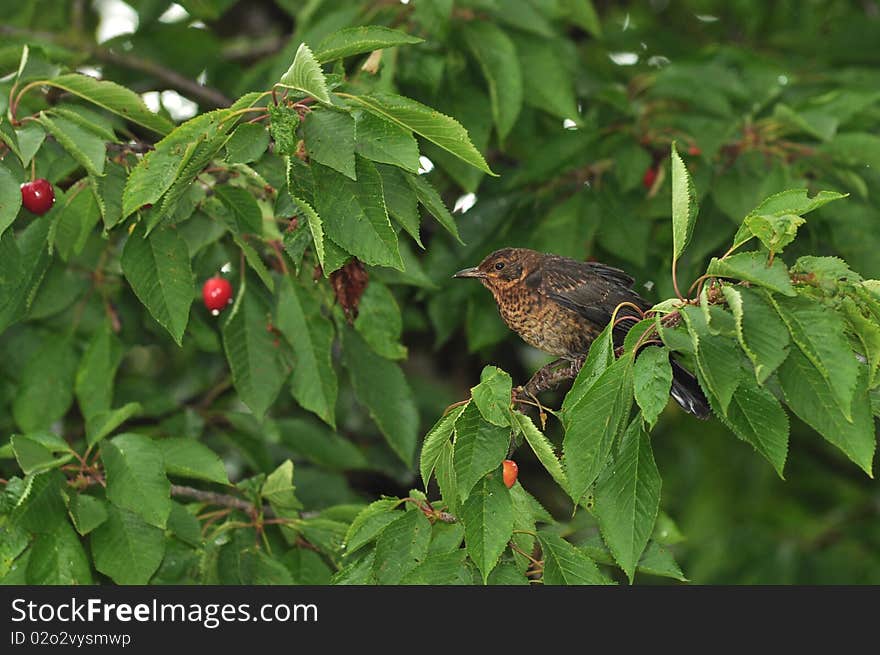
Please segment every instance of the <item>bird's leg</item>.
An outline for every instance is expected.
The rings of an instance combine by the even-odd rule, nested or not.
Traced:
[[[548,389],[556,384],[560,380],[557,380],[558,374],[554,369],[566,361],[563,357],[546,365],[537,371],[524,386],[523,389],[527,394],[532,395]]]
[[[571,378],[575,378],[583,366],[586,360],[586,356],[580,356],[569,361],[569,373]]]

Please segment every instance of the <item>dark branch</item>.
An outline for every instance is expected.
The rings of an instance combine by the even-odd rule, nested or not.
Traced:
[[[108,48],[84,44],[78,40],[50,33],[27,30],[8,25],[0,25],[0,36],[6,36],[44,41],[77,51],[84,51],[91,57],[99,61],[148,74],[175,90],[211,108],[227,107],[232,104],[232,100],[218,90],[201,84],[155,62],[128,55],[118,53]]]
[[[148,74],[159,80],[168,86],[199,102],[212,108],[227,107],[232,104],[232,100],[217,89],[203,85],[159,64],[152,61],[118,53],[102,47],[97,47],[92,50],[92,54],[97,60]]]

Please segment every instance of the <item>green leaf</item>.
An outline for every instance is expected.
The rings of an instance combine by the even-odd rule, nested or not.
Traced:
[[[247,263],[251,270],[255,272],[262,282],[270,292],[274,292],[274,278],[257,251],[246,241],[240,235],[234,235],[233,240],[244,256]]]
[[[54,217],[50,237],[52,244],[64,261],[68,261],[73,254],[78,255],[82,253],[88,239],[92,234],[94,228],[100,219],[100,209],[93,189],[86,185],[84,181],[72,189],[59,205]]]
[[[402,578],[426,559],[431,536],[431,525],[423,512],[416,510],[402,513],[382,530],[377,541],[373,569],[379,584],[399,584]]]
[[[734,394],[725,414],[717,413],[722,422],[740,438],[750,444],[773,465],[778,475],[782,478],[788,449],[789,424],[787,416],[776,397],[751,377],[745,377],[741,381]]]
[[[281,359],[281,352],[274,335],[267,328],[271,320],[271,311],[269,305],[257,290],[242,287],[234,305],[222,327],[223,344],[230,367],[235,388],[242,400],[251,410],[258,420],[262,420],[266,412],[274,402],[287,376],[288,372]]]
[[[394,510],[400,505],[401,501],[395,498],[383,498],[373,502],[359,512],[350,525],[344,538],[345,550],[345,556],[349,557],[360,548],[374,540],[382,532],[386,526],[400,517],[402,513]]]
[[[358,110],[355,115],[355,151],[362,156],[373,161],[393,165],[415,174],[419,167],[419,152],[418,145],[410,130],[404,128],[399,125],[373,113]]]
[[[25,160],[24,154],[22,152],[16,132],[12,127],[4,115],[0,120],[0,139],[19,159],[24,167],[30,162]]]
[[[751,215],[745,219],[744,224],[761,242],[770,252],[779,253],[795,239],[798,228],[806,222],[803,218],[794,214],[785,214],[781,215]]]
[[[35,221],[19,237],[22,243],[34,251],[35,258],[27,258],[20,250],[15,237],[10,230],[0,236],[0,260],[3,264],[0,274],[0,334],[20,319],[28,312],[28,298],[30,289],[24,287],[38,285],[49,266],[50,262],[45,241],[49,226],[48,221]],[[44,240],[38,243],[36,238],[26,238],[38,236],[38,230]]]
[[[602,575],[594,562],[582,551],[576,548],[557,534],[542,530],[538,534],[542,549],[544,561],[543,580],[544,585],[601,585],[608,584],[608,580]]]
[[[483,157],[471,142],[465,129],[454,119],[411,99],[397,95],[377,92],[369,96],[346,96],[347,100],[377,115],[416,133],[478,169],[495,176]]]
[[[461,517],[465,527],[465,541],[468,554],[481,573],[484,585],[489,575],[494,568],[512,536],[513,524],[513,511],[510,493],[499,476],[492,474],[484,477],[477,483],[461,508]]]
[[[167,329],[177,344],[181,346],[188,319],[193,296],[193,277],[187,245],[175,230],[167,228],[156,229],[145,239],[142,223],[128,237],[121,258],[122,269],[135,294],[157,322]]]
[[[876,442],[873,418],[866,388],[866,374],[864,370],[860,371],[851,403],[851,421],[842,413],[837,396],[826,379],[800,349],[793,349],[779,369],[778,375],[787,404],[798,417],[822,435],[825,439],[845,453],[850,459],[872,477],[872,463]],[[844,361],[842,356],[837,362]]]
[[[130,174],[123,190],[122,215],[123,219],[147,204],[156,204],[180,176],[199,144],[205,142],[213,142],[215,138],[226,133],[233,125],[229,120],[230,110],[224,109],[202,114],[178,126],[167,136],[155,144],[155,149],[144,155]]]
[[[54,531],[37,535],[31,547],[30,556],[27,562],[26,578],[29,585],[93,585],[91,566],[78,536],[67,521],[58,523]]]
[[[376,281],[371,281],[361,297],[358,307],[358,315],[354,323],[355,328],[376,353],[388,359],[404,359],[407,355],[407,350],[400,342],[403,325],[400,309],[394,296],[386,286]]]
[[[350,440],[307,418],[281,419],[276,423],[282,442],[297,454],[320,467],[331,470],[345,471],[371,468],[361,448]]]
[[[30,532],[37,533],[50,532],[55,529],[58,523],[66,521],[62,487],[66,487],[66,479],[58,470],[50,470],[44,472],[27,475],[24,481],[24,490],[15,507],[10,517],[11,522],[22,527]]]
[[[182,505],[176,502],[172,502],[172,509],[168,519],[168,531],[183,542],[191,546],[196,547],[202,546],[204,539],[201,532],[201,524],[197,518]]]
[[[463,550],[457,550],[452,552],[437,554],[431,554],[401,579],[399,584],[404,585],[462,585],[471,584],[472,578],[470,571],[466,566],[466,559],[467,553]],[[528,584],[526,579],[522,576],[523,584]],[[490,580],[489,584],[496,584]],[[498,567],[496,572],[502,568]]]
[[[456,515],[460,507],[457,489],[457,483],[454,464],[454,446],[452,442],[444,442],[435,466],[435,476],[441,493],[441,497],[450,512]]]
[[[671,151],[672,199],[673,247],[673,261],[677,260],[683,252],[691,238],[698,213],[698,206],[696,192],[690,175],[673,142]]]
[[[531,418],[519,412],[515,412],[514,417],[523,433],[526,440],[538,459],[541,463],[563,490],[568,491],[568,479],[552,444],[547,438],[534,424]]]
[[[455,423],[454,465],[460,500],[465,501],[475,484],[488,473],[498,468],[507,453],[510,443],[510,427],[499,427],[486,422],[482,417],[476,403],[470,403]]]
[[[570,119],[580,125],[581,119],[573,86],[573,79],[568,62],[553,40],[524,34],[516,34],[513,38],[517,53],[523,82],[524,102],[540,110],[564,119]]]
[[[100,411],[88,417],[86,421],[86,431],[87,443],[91,446],[105,438],[126,422],[128,419],[141,413],[143,409],[141,404],[137,402],[130,402],[118,408]]]
[[[366,263],[393,267],[401,270],[403,266],[398,247],[397,236],[390,222],[385,206],[381,179],[374,164],[360,157],[356,157],[357,183],[327,167],[316,164],[311,165],[315,180],[317,209],[322,218],[327,236],[340,246]]]
[[[349,56],[402,45],[422,43],[424,39],[400,31],[380,26],[372,25],[366,26],[345,28],[332,33],[323,39],[316,48],[315,59],[322,64]]]
[[[659,508],[661,480],[654,458],[650,440],[640,416],[636,416],[624,433],[615,459],[596,483],[594,513],[598,521],[603,538],[617,561],[632,583],[636,567],[652,533]]]
[[[792,273],[809,276],[811,275],[820,288],[836,292],[841,282],[862,282],[862,277],[853,271],[846,262],[839,258],[830,256],[801,256],[795,263],[791,269]]]
[[[419,202],[459,243],[464,244],[461,238],[454,218],[448,210],[442,200],[439,194],[423,176],[413,175],[406,175],[405,177],[410,186],[415,192]]]
[[[336,110],[318,108],[309,113],[303,124],[304,139],[310,160],[327,166],[341,173],[352,180],[356,180],[355,161],[355,121],[349,113]]]
[[[261,158],[268,147],[270,138],[265,126],[257,124],[242,123],[237,126],[226,143],[227,161],[234,164],[252,162]]]
[[[781,216],[787,214],[802,216],[819,208],[830,202],[847,197],[847,195],[832,191],[820,191],[812,199],[808,195],[808,188],[786,190],[768,197],[752,211],[749,215],[768,215]]]
[[[299,46],[291,65],[278,82],[280,86],[292,88],[302,92],[326,104],[330,104],[330,99],[325,78],[318,62],[307,45],[304,43]]]
[[[353,388],[358,399],[367,409],[394,452],[408,465],[412,462],[417,443],[419,418],[412,391],[402,371],[396,364],[375,354],[355,330],[347,328],[341,331],[344,362],[349,371]]]
[[[114,379],[123,355],[121,343],[112,331],[109,322],[105,322],[93,335],[86,350],[81,359],[76,373],[75,392],[82,415],[87,418],[111,408],[114,388]]]
[[[44,81],[45,85],[56,87],[82,98],[125,119],[161,134],[168,134],[174,127],[171,122],[149,110],[140,96],[127,88],[110,81],[97,79],[83,74],[66,74]]]
[[[225,484],[229,484],[229,480],[223,463],[219,456],[206,446],[192,438],[185,437],[161,439],[155,442],[164,457],[164,468],[167,474]]]
[[[633,375],[633,358],[627,355],[617,360],[605,370],[577,403],[567,409],[563,406],[563,423],[566,429],[563,441],[564,462],[569,482],[569,494],[575,503],[579,502],[589,487],[604,469],[613,446],[628,416],[632,401]]]
[[[762,384],[779,366],[788,355],[790,340],[788,330],[776,312],[763,295],[757,291],[746,288],[725,285],[722,290],[736,321],[737,334],[741,347],[753,364],[757,381]]]
[[[275,508],[299,510],[302,506],[295,494],[295,486],[293,481],[294,473],[294,466],[292,461],[287,459],[271,473],[267,477],[261,488],[261,496]]]
[[[298,141],[296,131],[300,123],[299,115],[294,108],[283,105],[269,104],[268,109],[270,122],[269,127],[272,139],[275,143],[274,152],[279,155],[292,156],[296,154]]]
[[[56,421],[65,415],[73,402],[73,385],[77,362],[76,355],[69,339],[54,335],[48,335],[43,341],[42,345],[27,361],[22,371],[17,390],[12,406],[12,414],[19,427],[26,433],[49,428]]]
[[[245,189],[224,184],[218,184],[213,189],[215,195],[229,211],[234,219],[234,224],[229,226],[237,233],[248,233],[262,235],[263,231],[263,220],[260,208],[252,194]]]
[[[65,446],[66,454],[57,457],[54,451],[38,441],[26,435],[12,435],[10,442],[17,461],[22,470],[26,474],[43,471],[59,467],[74,457],[69,448]]]
[[[92,178],[99,198],[99,207],[106,230],[111,229],[122,220],[122,199],[127,178],[127,170],[120,165],[112,161],[108,161],[105,166],[105,173],[103,177],[97,178]]]
[[[305,201],[293,195],[292,200],[296,204],[300,211],[306,218],[309,231],[312,237],[312,241],[319,264],[324,267],[325,254],[322,221],[316,211]]]
[[[842,309],[850,327],[859,341],[862,345],[862,352],[867,360],[868,368],[868,389],[874,388],[877,374],[880,367],[880,325],[870,317],[866,317],[856,303],[850,298],[846,298],[842,304]]]
[[[333,367],[331,351],[334,337],[333,325],[322,313],[320,304],[314,295],[288,277],[281,282],[276,313],[276,325],[293,349],[296,360],[290,384],[293,396],[302,407],[314,413],[332,427],[336,426],[335,415],[338,385],[336,373]]]
[[[745,252],[730,256],[725,259],[712,258],[707,270],[707,275],[748,281],[786,296],[794,296],[796,292],[791,283],[789,273],[785,265],[780,258],[775,258],[772,265],[768,265],[766,254],[759,252]]]
[[[102,176],[106,157],[106,145],[102,138],[83,128],[79,125],[62,117],[50,118],[45,112],[41,112],[37,119],[40,123],[69,154],[91,175],[98,177]]]
[[[614,361],[613,328],[610,322],[594,340],[589,349],[586,360],[579,371],[571,388],[564,398],[562,408],[564,421],[566,413],[582,400],[585,394],[605,371]]]
[[[410,235],[420,248],[424,248],[419,232],[421,219],[418,207],[418,198],[406,179],[407,173],[393,166],[378,164],[377,168],[382,179],[383,191],[384,198],[389,215]],[[409,262],[404,262],[407,266],[406,272],[412,272],[414,266]],[[401,252],[402,258],[404,253],[402,248]]]
[[[602,32],[600,20],[591,0],[562,0],[561,5],[567,16],[570,21],[595,37],[602,38]]]
[[[658,417],[668,403],[672,380],[672,370],[669,360],[669,351],[665,348],[648,347],[641,350],[636,358],[633,370],[634,397],[647,423],[653,427],[656,423]]]
[[[92,531],[106,521],[108,517],[108,512],[106,503],[99,498],[82,493],[78,493],[71,496],[68,509],[75,528],[80,535],[84,536]]]
[[[712,334],[706,321],[704,313],[698,308],[693,306],[685,306],[681,311],[689,330],[696,355],[698,379],[702,388],[717,400],[717,407],[722,413],[726,413],[732,397],[742,378],[741,355],[736,343],[728,337]]]
[[[646,574],[670,578],[683,582],[688,582],[688,578],[686,578],[670,551],[662,547],[656,542],[651,541],[648,546],[638,566],[637,570]]]
[[[439,419],[427,434],[423,442],[420,458],[420,472],[425,489],[427,489],[430,479],[438,460],[441,456],[444,448],[453,434],[456,422],[466,408],[466,404],[453,409]]]
[[[0,236],[14,221],[21,207],[22,198],[20,186],[11,172],[4,166],[0,166]]]
[[[438,521],[433,524],[431,542],[429,548],[429,554],[439,554],[453,552],[464,552],[460,551],[464,538],[464,527],[460,522],[452,523]]]
[[[509,427],[511,423],[511,404],[512,382],[510,375],[504,371],[494,366],[485,366],[482,371],[479,384],[471,388],[471,393],[474,403],[485,420],[500,427]]]
[[[859,374],[859,364],[853,355],[846,337],[846,326],[840,315],[815,301],[803,296],[792,298],[769,297],[788,329],[792,340],[825,380],[846,420],[852,419],[851,405]]]
[[[16,130],[16,135],[20,145],[23,166],[30,165],[34,157],[45,141],[46,135],[46,131],[38,122],[34,121]]]
[[[168,515],[171,511],[170,484],[164,472],[164,465],[162,452],[155,442],[147,437],[132,433],[127,433],[116,436],[102,445],[101,454],[107,477],[107,499],[116,506],[133,512],[149,524],[164,529]]]
[[[136,514],[110,504],[108,508],[108,519],[91,533],[90,542],[95,568],[112,579],[115,583],[126,585],[146,585],[164,558],[166,540],[163,530],[147,523]]]
[[[511,40],[504,31],[491,22],[481,21],[471,21],[463,24],[462,31],[465,42],[479,64],[488,85],[493,115],[500,142],[505,139],[514,125],[519,114],[523,100],[523,83],[516,48]]]

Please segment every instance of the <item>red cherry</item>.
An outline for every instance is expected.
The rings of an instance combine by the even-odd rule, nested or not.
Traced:
[[[31,182],[22,184],[20,188],[22,196],[22,203],[26,209],[37,215],[42,215],[49,211],[54,203],[55,199],[54,191],[50,182],[42,177]]]
[[[644,188],[650,190],[653,186],[657,177],[657,170],[653,168],[650,168],[645,171],[642,182]]]
[[[507,459],[503,461],[503,480],[507,488],[511,488],[516,481],[518,473],[518,465],[512,460]]]
[[[232,286],[228,280],[219,276],[215,276],[207,280],[204,284],[202,290],[203,301],[205,305],[212,313],[217,314],[228,304],[232,302]]]
[[[691,145],[689,148],[688,153],[693,156],[698,156],[702,154],[701,149],[696,145]]]

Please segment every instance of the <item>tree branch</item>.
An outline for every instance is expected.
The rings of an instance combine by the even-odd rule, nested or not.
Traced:
[[[203,85],[157,63],[136,57],[118,53],[106,48],[94,47],[91,52],[95,59],[101,61],[148,74],[163,82],[170,87],[212,108],[218,108],[227,107],[232,104],[232,100],[217,89]]]
[[[79,40],[51,33],[26,30],[9,25],[0,25],[0,35],[47,42],[76,51],[84,52],[95,60],[148,74],[175,90],[211,108],[229,107],[233,101],[219,90],[201,84],[155,62],[115,52],[108,48],[83,43]]]
[[[252,503],[245,500],[228,494],[206,491],[186,486],[173,484],[171,487],[171,493],[175,496],[190,498],[214,505],[236,509],[243,511],[249,515],[257,514],[261,508],[264,516],[275,516],[270,507],[259,508]]]

